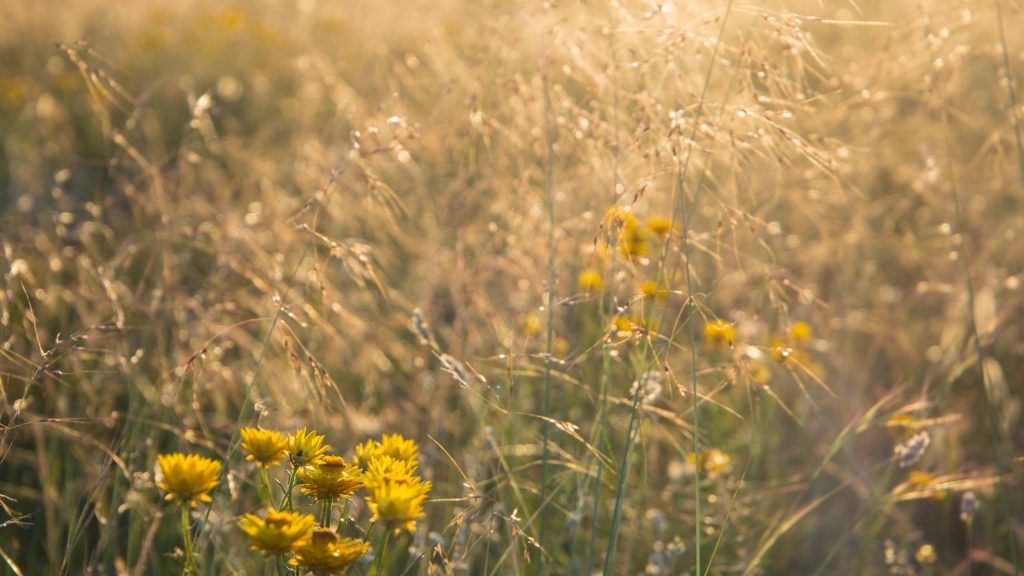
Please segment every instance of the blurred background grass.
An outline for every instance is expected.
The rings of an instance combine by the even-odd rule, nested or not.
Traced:
[[[401,432],[422,442],[434,500],[409,550],[410,574],[568,573],[855,574],[1014,573],[1022,534],[1020,455],[1022,212],[1024,165],[1015,126],[1023,111],[1010,82],[1024,73],[1023,17],[1018,2],[611,2],[227,2],[41,2],[0,6],[0,233],[3,285],[0,361],[3,402],[0,544],[9,570],[41,573],[154,574],[177,570],[175,521],[167,520],[152,477],[157,451],[188,450],[229,458],[231,469],[199,529],[208,574],[259,571],[232,519],[258,506],[251,472],[229,448],[237,426],[317,427],[340,452],[381,432]],[[931,442],[920,460],[901,468],[893,449],[923,429]],[[736,330],[729,347],[703,343],[705,326],[719,318]],[[972,521],[961,520],[961,496],[969,491],[981,505]],[[643,224],[656,216],[674,223],[664,238]],[[695,427],[693,389],[702,400]],[[600,281],[578,282],[589,269]]]

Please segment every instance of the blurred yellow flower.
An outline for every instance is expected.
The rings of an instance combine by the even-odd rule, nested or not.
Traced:
[[[249,427],[244,427],[240,431],[242,449],[247,453],[246,461],[256,461],[259,466],[267,466],[275,463],[284,458],[288,445],[286,437],[280,432]]]
[[[363,486],[363,475],[361,470],[356,464],[348,464],[341,456],[327,455],[322,458],[319,463],[306,465],[298,470],[297,474],[298,478],[302,483],[299,487],[301,492],[317,500],[333,499],[351,496],[357,490]]]
[[[295,551],[295,556],[289,563],[311,569],[317,576],[333,574],[340,574],[363,555],[368,549],[369,545],[365,542],[351,538],[343,538],[331,529],[323,528],[315,528],[310,537],[301,544]]]
[[[657,300],[661,301],[665,299],[669,291],[663,287],[659,290],[657,281],[646,281],[641,283],[639,287],[641,293],[645,296],[651,296],[657,294]]]
[[[719,349],[727,349],[731,347],[736,338],[736,329],[730,324],[722,320],[715,320],[707,323],[704,329],[705,341],[709,347]]]
[[[621,315],[617,315],[613,318],[612,323],[618,333],[627,333],[631,336],[634,329],[633,324],[628,317]]]
[[[541,319],[536,314],[530,313],[521,318],[521,322],[520,322],[523,331],[526,336],[533,336],[539,333],[543,325]]]
[[[671,219],[666,216],[654,216],[647,219],[646,224],[647,226],[653,233],[662,238],[667,236],[671,228]]]
[[[785,345],[785,343],[780,337],[774,337],[769,346],[769,354],[772,359],[781,364],[785,363],[795,354],[793,349]]]
[[[253,550],[258,550],[267,555],[280,555],[291,551],[303,543],[304,539],[308,537],[315,523],[315,518],[311,515],[270,509],[267,513],[266,518],[262,519],[252,514],[245,514],[238,522],[238,526],[249,536]]]
[[[914,555],[917,562],[923,565],[927,565],[935,563],[937,560],[937,555],[934,548],[931,544],[923,544]]]
[[[645,256],[648,252],[649,245],[647,238],[649,230],[639,227],[635,226],[624,226],[622,230],[620,242],[620,250],[623,256],[627,258]]]
[[[709,478],[715,478],[728,471],[731,467],[731,459],[727,453],[717,449],[701,450],[699,457],[692,452],[687,455],[687,459],[690,464],[695,467],[699,466],[700,470],[706,473]]]
[[[415,465],[418,459],[419,449],[415,440],[407,439],[400,434],[384,434],[379,442],[372,439],[356,446],[356,461],[364,470],[374,460],[382,456],[389,457],[398,460],[406,461]]]
[[[580,274],[578,281],[580,289],[589,294],[594,294],[601,291],[603,284],[603,280],[600,273],[597,270],[589,269]]]
[[[797,322],[790,327],[789,334],[791,341],[796,344],[801,344],[810,341],[813,337],[813,332],[809,324],[805,322]]]
[[[305,427],[288,437],[288,445],[286,452],[290,461],[294,467],[298,467],[308,464],[317,463],[330,448],[330,446],[324,444],[325,436],[316,434],[316,429],[308,432]]]
[[[157,455],[157,459],[161,474],[163,478],[158,484],[161,489],[167,492],[166,500],[176,500],[182,504],[193,505],[201,501],[206,502],[212,501],[207,493],[218,485],[221,468],[221,462],[193,454],[186,455],[179,453]]]

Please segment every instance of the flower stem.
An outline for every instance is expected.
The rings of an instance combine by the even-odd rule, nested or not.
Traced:
[[[279,507],[279,510],[284,510],[286,507],[288,511],[293,511],[292,493],[295,485],[297,470],[298,466],[293,466],[290,474],[288,486],[286,494]]]
[[[183,575],[191,575],[196,573],[196,569],[192,549],[192,543],[190,523],[190,511],[188,503],[181,506],[181,528],[185,549],[185,562],[183,571]]]
[[[261,484],[260,491],[264,504],[267,508],[273,508],[273,503],[272,490],[266,466],[260,466]]]
[[[349,501],[347,498],[343,500],[342,510],[340,514],[339,519],[337,526],[336,531],[340,532],[343,524],[346,520],[346,518]]]
[[[384,559],[392,530],[385,526],[384,532],[381,538],[381,544],[377,556],[376,556],[374,569],[372,573],[373,576],[381,576],[384,565]]]
[[[323,500],[323,504],[321,522],[322,526],[329,529],[333,508],[333,499],[330,497],[328,497]]]

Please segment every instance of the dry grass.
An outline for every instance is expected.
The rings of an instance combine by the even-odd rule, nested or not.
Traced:
[[[2,285],[0,340],[0,542],[5,570],[27,574],[158,574],[182,569],[176,521],[153,483],[158,452],[196,451],[225,461],[225,480],[195,517],[201,573],[242,574],[274,569],[249,550],[233,519],[258,507],[255,473],[234,447],[239,426],[318,427],[341,452],[385,431],[419,439],[433,498],[409,545],[407,574],[993,574],[1020,571],[1023,514],[1020,492],[1024,174],[1015,124],[1024,112],[1008,77],[1024,78],[1023,8],[1017,1],[685,2],[227,2],[125,3],[44,1],[0,6],[0,230]],[[705,327],[719,319],[735,330],[723,347],[705,341]],[[664,238],[644,227],[651,216],[672,221]],[[960,502],[968,492],[980,509],[965,523]],[[928,446],[918,455],[910,438],[924,431]]]

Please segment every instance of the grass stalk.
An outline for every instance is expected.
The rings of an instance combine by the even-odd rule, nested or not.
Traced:
[[[539,489],[538,530],[539,542],[545,542],[547,491],[547,481],[549,462],[550,423],[549,419],[551,407],[553,336],[555,275],[555,228],[554,162],[554,127],[552,119],[552,107],[550,93],[550,78],[545,71],[543,82],[544,90],[544,105],[546,149],[546,166],[545,183],[547,195],[547,243],[549,255],[547,265],[546,332],[544,382],[544,388],[541,415],[544,417],[542,425],[543,430],[541,476]],[[544,570],[544,559],[542,554],[537,557],[536,574],[542,574]]]

